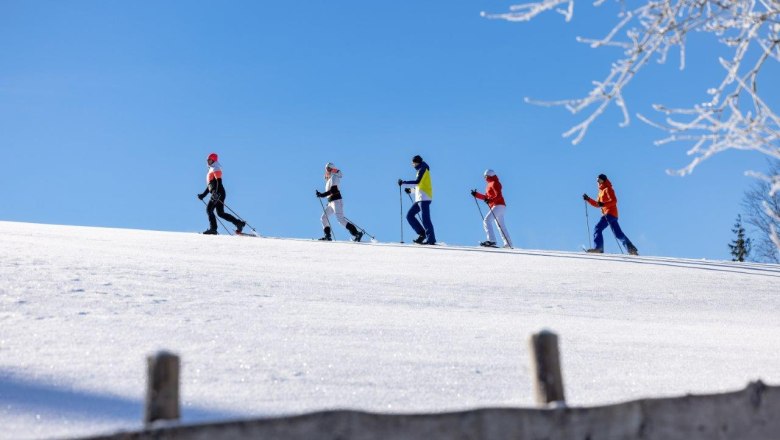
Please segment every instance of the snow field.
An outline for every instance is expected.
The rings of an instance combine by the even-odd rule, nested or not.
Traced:
[[[183,419],[187,422],[276,415],[337,408],[390,412],[437,412],[489,406],[533,406],[527,337],[544,327],[559,333],[567,399],[571,405],[594,405],[641,398],[736,390],[755,378],[780,384],[780,267],[771,265],[557,252],[336,242],[237,237],[0,222],[4,231],[0,245],[0,438],[37,438],[95,434],[140,427],[145,387],[145,356],[164,348],[182,356]]]

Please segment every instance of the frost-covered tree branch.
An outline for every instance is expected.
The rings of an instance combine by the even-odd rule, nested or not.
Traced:
[[[754,245],[755,255],[759,261],[780,263],[780,246],[776,246],[772,238],[780,228],[780,160],[771,161],[768,173],[771,177],[763,173],[750,172],[750,175],[757,178],[753,186],[745,193],[742,204],[745,215],[746,221],[759,236]]]
[[[655,121],[641,114],[636,115],[639,119],[665,131],[668,135],[656,143],[660,145],[676,142],[689,143],[688,155],[693,157],[686,167],[670,172],[682,175],[691,173],[701,162],[718,153],[730,149],[757,151],[780,160],[780,119],[769,103],[779,98],[763,96],[760,78],[774,83],[775,91],[777,79],[760,77],[767,64],[780,62],[780,0],[648,0],[632,9],[623,9],[612,29],[601,39],[578,39],[594,48],[605,47],[619,48],[623,53],[612,65],[605,79],[594,81],[591,91],[584,97],[557,101],[540,101],[526,98],[527,102],[549,106],[563,106],[574,114],[586,113],[583,120],[564,133],[564,137],[572,137],[572,144],[579,144],[597,118],[613,103],[620,109],[623,115],[622,127],[628,125],[631,117],[622,93],[652,59],[664,64],[671,49],[680,52],[680,69],[685,69],[686,51],[686,37],[693,32],[708,34],[725,47],[730,56],[719,60],[724,72],[720,83],[701,91],[703,99],[687,108],[674,108],[655,103],[654,108],[663,115],[662,121]],[[556,8],[569,21],[573,15],[573,0],[545,0],[511,7],[509,12],[500,14],[482,14],[486,17],[514,21],[528,21],[542,13]],[[780,175],[767,176],[775,193],[780,190]],[[774,229],[772,238],[780,250],[780,231]],[[597,0],[594,5],[599,6],[606,0]]]

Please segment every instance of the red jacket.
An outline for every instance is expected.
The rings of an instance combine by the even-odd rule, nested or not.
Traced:
[[[491,208],[495,207],[497,205],[506,205],[505,201],[502,194],[502,186],[499,180],[498,176],[488,176],[486,179],[488,183],[487,183],[484,195],[478,192],[475,195],[476,198],[484,200],[488,199],[489,203],[488,203]]]
[[[595,207],[599,207],[598,201],[604,204],[601,206],[602,214],[618,217],[617,200],[616,196],[611,183],[609,180],[606,180],[599,184],[599,192],[597,200],[588,199],[588,202]]]

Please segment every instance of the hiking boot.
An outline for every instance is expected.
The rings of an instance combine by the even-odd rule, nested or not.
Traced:
[[[218,231],[215,229],[211,229],[211,228],[204,231],[203,234],[208,235],[218,235]]]
[[[330,227],[326,227],[323,230],[324,234],[325,235],[318,240],[322,241],[332,241],[331,234],[331,229]]]
[[[425,235],[419,235],[413,242],[417,244],[423,244],[423,243],[425,239]]]
[[[236,232],[237,234],[241,234],[243,230],[243,229],[246,225],[246,222],[244,221],[239,221],[241,222],[237,225]]]
[[[630,247],[628,250],[628,254],[631,255],[636,256],[640,255],[638,253],[638,249],[635,247]]]
[[[600,254],[604,253],[603,249],[593,248],[585,250],[588,253],[595,253]]]
[[[487,241],[480,242],[480,246],[485,247],[497,247],[497,245],[495,242],[487,240]]]
[[[360,242],[364,234],[362,231],[357,231],[357,233],[353,235],[353,237],[352,241],[356,242]]]

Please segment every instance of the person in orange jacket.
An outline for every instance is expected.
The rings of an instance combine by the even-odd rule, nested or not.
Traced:
[[[487,169],[483,174],[486,184],[485,194],[478,193],[475,189],[471,191],[471,195],[478,199],[484,200],[488,205],[490,209],[489,213],[483,218],[483,227],[487,235],[487,240],[480,243],[481,246],[488,247],[497,247],[495,235],[492,224],[494,221],[498,227],[504,243],[504,247],[512,248],[512,243],[504,219],[506,208],[506,204],[502,192],[502,186],[496,173],[491,169]]]
[[[600,174],[597,178],[599,193],[596,200],[590,198],[587,194],[583,194],[583,199],[594,207],[601,208],[602,213],[602,217],[595,227],[594,234],[594,247],[586,251],[590,253],[603,253],[604,246],[602,233],[605,228],[609,226],[618,240],[621,241],[631,255],[638,255],[638,250],[622,231],[619,225],[618,220],[617,198],[611,183],[605,174]]]

